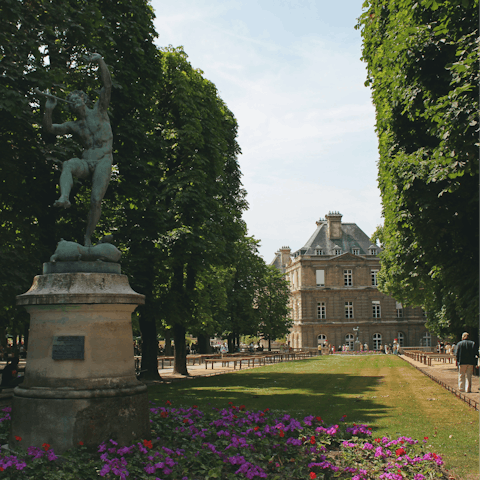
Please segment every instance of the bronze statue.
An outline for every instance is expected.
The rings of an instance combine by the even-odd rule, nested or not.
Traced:
[[[60,183],[61,197],[55,202],[54,206],[67,208],[71,206],[69,196],[73,183],[73,177],[85,178],[92,174],[92,187],[90,208],[85,236],[85,246],[91,246],[91,237],[101,215],[101,203],[107,189],[111,175],[113,157],[112,152],[112,143],[113,137],[107,110],[110,102],[112,83],[109,71],[101,55],[95,53],[85,57],[88,61],[98,63],[103,86],[100,92],[98,100],[92,109],[87,106],[88,96],[82,91],[72,91],[67,98],[71,111],[77,116],[77,120],[58,124],[52,124],[52,112],[57,103],[57,98],[47,93],[42,95],[47,96],[46,108],[43,121],[43,126],[48,132],[58,135],[72,134],[84,148],[82,158],[74,158],[63,162]]]

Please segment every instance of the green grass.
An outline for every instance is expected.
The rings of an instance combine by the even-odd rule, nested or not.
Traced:
[[[345,357],[335,355],[285,363],[228,374],[188,380],[149,387],[149,399],[162,405],[168,399],[175,406],[196,404],[199,408],[224,407],[231,401],[237,406],[243,404],[250,410],[270,408],[287,411],[298,418],[308,415],[319,415],[328,423],[336,423],[346,413],[348,422],[365,423],[373,427],[374,437],[405,435],[422,441],[424,437],[429,437],[427,444],[433,452],[441,454],[445,462],[445,467],[461,479],[476,480],[479,476],[479,416],[477,412],[401,359],[394,356],[379,356]]]

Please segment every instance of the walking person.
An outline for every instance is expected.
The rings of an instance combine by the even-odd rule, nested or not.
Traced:
[[[457,344],[456,351],[456,364],[459,370],[458,383],[459,391],[469,393],[471,392],[471,385],[474,366],[477,363],[475,343],[469,339],[469,333],[465,331],[462,335],[462,340]]]

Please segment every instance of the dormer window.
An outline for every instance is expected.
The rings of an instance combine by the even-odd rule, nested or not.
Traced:
[[[320,248],[316,248],[315,251],[315,255],[324,255],[324,250]]]
[[[360,249],[357,247],[353,247],[352,250],[352,254],[355,255],[360,255]]]
[[[337,245],[336,244],[333,248],[334,252],[334,255],[341,255],[342,253],[341,247],[340,247]]]
[[[377,247],[375,245],[371,245],[369,248],[369,254],[372,255],[377,255]]]

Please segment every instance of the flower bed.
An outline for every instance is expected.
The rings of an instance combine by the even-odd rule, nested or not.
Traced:
[[[193,480],[242,478],[295,479],[327,479],[331,478],[361,480],[374,479],[399,480],[425,480],[435,478],[448,479],[441,468],[442,458],[427,450],[426,437],[422,443],[407,437],[391,438],[373,438],[371,428],[365,425],[348,424],[344,415],[335,425],[325,425],[320,416],[308,416],[300,421],[282,412],[266,410],[257,412],[249,411],[242,405],[238,407],[231,404],[226,408],[203,411],[194,406],[187,408],[173,408],[168,401],[165,406],[152,406],[150,410],[152,439],[122,447],[112,440],[101,443],[96,453],[88,453],[81,441],[78,448],[58,457],[46,442],[41,448],[31,447],[21,450],[21,437],[17,438],[18,452],[0,451],[0,470],[2,479],[91,479],[101,477],[112,479]],[[0,420],[0,438],[4,444],[10,420],[8,407]]]

